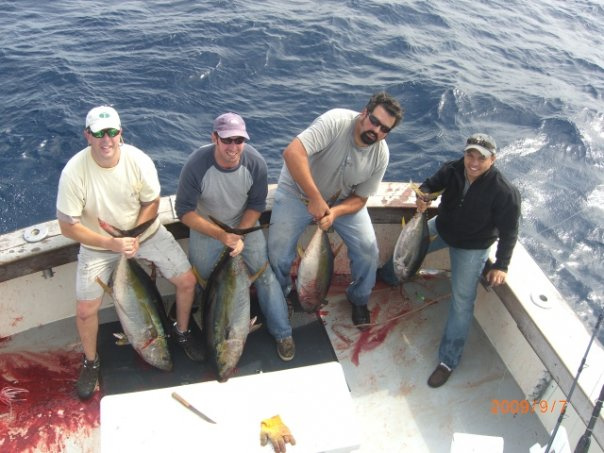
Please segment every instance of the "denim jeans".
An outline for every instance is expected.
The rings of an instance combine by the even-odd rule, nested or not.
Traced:
[[[452,369],[457,367],[461,358],[472,320],[479,279],[489,254],[489,249],[465,249],[449,247],[438,234],[435,223],[435,217],[429,220],[428,225],[431,237],[435,237],[430,244],[428,253],[448,247],[451,266],[451,288],[452,292],[448,316],[444,334],[439,347],[439,361],[444,363]],[[394,274],[392,258],[380,270],[380,276],[385,282],[394,285],[399,283]]]
[[[292,336],[292,329],[289,321],[287,305],[284,296],[268,261],[266,240],[263,231],[259,230],[245,235],[242,257],[248,268],[250,275],[254,275],[267,263],[266,269],[254,282],[258,297],[260,307],[265,318],[269,333],[277,340]],[[208,278],[225,246],[218,240],[191,230],[189,242],[189,259],[204,280]]]
[[[355,213],[339,217],[334,222],[333,227],[347,247],[350,265],[352,281],[346,292],[349,301],[356,305],[367,305],[371,292],[374,287],[379,256],[376,236],[366,207]],[[292,288],[291,271],[292,262],[296,256],[297,244],[300,236],[312,220],[306,206],[299,197],[285,190],[278,188],[275,194],[268,239],[269,257],[274,272],[280,284],[284,294],[288,295]]]

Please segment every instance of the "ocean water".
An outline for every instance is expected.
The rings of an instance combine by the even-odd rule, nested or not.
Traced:
[[[385,180],[424,180],[444,162],[459,156],[466,136],[477,131],[494,135],[501,149],[496,164],[519,187],[523,200],[520,240],[591,329],[604,303],[602,276],[604,272],[604,5],[596,0],[476,0],[386,1],[382,0],[262,1],[138,1],[58,0],[51,2],[17,0],[0,2],[0,234],[53,218],[57,183],[65,162],[86,144],[82,136],[86,112],[96,104],[114,104],[122,118],[125,140],[150,153],[158,168],[164,195],[174,193],[182,164],[195,148],[209,141],[212,119],[224,111],[235,110],[245,117],[253,143],[268,161],[270,182],[276,182],[282,163],[280,153],[293,137],[323,111],[337,106],[361,110],[372,92],[385,89],[398,98],[406,109],[404,122],[388,136],[392,159]]]

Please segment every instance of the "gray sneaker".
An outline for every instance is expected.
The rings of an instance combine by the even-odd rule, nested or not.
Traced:
[[[80,399],[85,400],[91,397],[97,385],[100,368],[100,361],[97,353],[97,355],[94,361],[89,361],[84,357],[79,377],[76,384],[77,393]]]
[[[279,357],[284,361],[290,361],[294,358],[295,354],[295,344],[292,336],[290,336],[277,341],[277,352]]]
[[[177,327],[177,323],[174,322],[172,330],[174,338],[179,345],[184,351],[190,360],[197,362],[203,362],[205,359],[205,352],[202,341],[195,340],[191,334],[190,329],[184,332],[180,332]]]

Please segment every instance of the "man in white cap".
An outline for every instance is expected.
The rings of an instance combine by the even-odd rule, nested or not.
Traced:
[[[190,228],[189,259],[204,280],[208,278],[225,246],[231,249],[231,257],[241,254],[252,275],[258,273],[268,262],[267,248],[264,232],[258,230],[243,236],[226,231],[210,220],[210,216],[232,228],[245,229],[259,225],[260,214],[265,210],[268,187],[267,176],[268,170],[265,160],[255,148],[245,141],[249,139],[244,120],[236,113],[228,112],[217,117],[213,122],[212,143],[201,147],[193,153],[186,162],[180,175],[176,201],[176,212],[182,222]],[[295,353],[295,346],[286,301],[269,264],[254,283],[260,307],[264,315],[269,333],[275,338],[278,357],[285,361],[293,360]]]
[[[202,361],[204,357],[203,347],[192,339],[188,327],[196,280],[185,253],[157,218],[139,237],[113,237],[100,227],[98,219],[122,230],[128,230],[157,217],[160,197],[160,185],[156,169],[152,161],[145,153],[131,145],[124,144],[120,119],[116,110],[108,106],[92,108],[87,115],[84,133],[88,146],[72,157],[64,167],[59,183],[57,202],[57,217],[63,235],[80,243],[76,284],[76,322],[84,353],[83,364],[76,387],[79,398],[86,399],[92,396],[98,380],[100,362],[97,352],[98,316],[103,290],[96,280],[97,276],[106,283],[121,255],[145,259],[154,263],[163,275],[176,286],[176,321],[173,328],[177,341],[191,360]]]
[[[495,261],[486,274],[485,279],[490,287],[504,283],[514,247],[517,241],[521,203],[520,193],[494,165],[497,149],[495,140],[487,134],[475,133],[467,139],[463,158],[446,163],[419,187],[423,193],[434,193],[444,190],[438,209],[438,215],[427,222],[432,240],[428,252],[448,247],[451,265],[451,282],[452,292],[448,318],[439,349],[439,363],[428,380],[428,386],[436,388],[445,384],[452,372],[459,364],[472,319],[478,285],[492,244],[498,240]],[[380,271],[381,278],[388,283],[397,284],[391,260]],[[419,211],[424,212],[431,203],[418,196],[416,203]]]

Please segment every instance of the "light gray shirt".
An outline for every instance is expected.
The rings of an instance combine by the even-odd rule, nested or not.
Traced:
[[[319,116],[310,126],[297,136],[307,151],[311,172],[314,180],[325,201],[330,199],[340,190],[339,199],[344,199],[353,194],[365,198],[376,192],[386,170],[389,159],[389,149],[384,139],[369,146],[359,147],[355,144],[354,137],[355,120],[359,117],[359,113],[348,109],[332,109]],[[294,181],[285,163],[282,168],[278,184],[282,188],[296,194],[305,197],[300,187]]]

